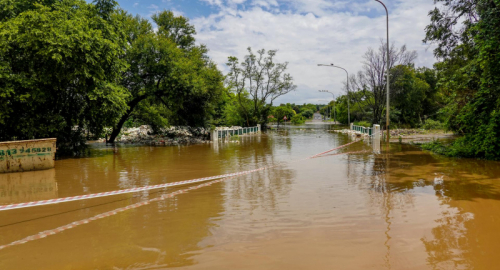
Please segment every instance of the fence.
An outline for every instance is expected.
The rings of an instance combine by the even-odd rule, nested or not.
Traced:
[[[360,126],[355,125],[351,124],[351,130],[358,132],[362,134],[367,134],[365,135],[372,136],[374,133],[374,128],[372,128]]]
[[[228,137],[239,135],[255,134],[260,132],[262,128],[258,125],[254,127],[247,127],[225,128],[217,128],[211,132],[211,140],[214,141],[222,140]]]

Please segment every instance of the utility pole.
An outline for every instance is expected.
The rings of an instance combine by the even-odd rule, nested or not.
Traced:
[[[383,2],[379,0],[375,0],[384,6],[386,13],[386,25],[387,23],[386,29],[387,39],[386,43],[387,49],[386,47],[387,53],[387,60],[386,67],[387,69],[386,74],[387,94],[386,115],[386,120],[387,138],[387,142],[389,142],[390,134],[389,126],[390,122],[389,115],[390,106],[389,102],[390,98],[390,93],[389,88],[390,90],[389,83],[390,85],[389,74],[389,66],[390,62],[389,51],[389,17],[387,8]]]

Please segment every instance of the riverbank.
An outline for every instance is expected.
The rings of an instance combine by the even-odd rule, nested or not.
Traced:
[[[390,131],[390,143],[413,144],[417,144],[419,145],[433,142],[437,140],[440,140],[448,142],[458,138],[456,134],[442,130],[434,130],[412,129],[394,129]],[[341,130],[335,130],[339,133],[359,134],[352,130],[348,129],[343,129]],[[384,134],[382,140],[386,140],[385,139],[386,130],[381,130],[382,134]]]
[[[390,142],[393,143],[416,144],[422,144],[432,142],[437,140],[441,140],[450,141],[457,138],[457,135],[451,132],[447,132],[443,130],[435,130],[413,129],[394,129],[390,131]]]
[[[198,127],[178,126],[174,126],[166,128],[163,128],[156,134],[151,127],[146,125],[134,128],[123,128],[120,134],[115,141],[116,143],[133,144],[156,145],[178,145],[195,144],[210,143],[210,130],[206,128]],[[105,142],[104,137],[99,141]]]

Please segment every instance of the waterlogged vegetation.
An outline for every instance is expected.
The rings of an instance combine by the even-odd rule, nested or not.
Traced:
[[[114,0],[97,0],[91,3],[82,0],[2,1],[0,5],[0,140],[57,137],[60,152],[77,153],[84,147],[87,139],[104,138],[113,143],[123,128],[149,125],[155,133],[167,126],[180,125],[197,127],[266,125],[271,122],[280,125],[285,119],[294,124],[301,124],[318,112],[328,119],[335,119],[342,124],[347,124],[349,104],[351,121],[364,126],[375,124],[385,126],[386,84],[390,83],[390,119],[392,127],[432,130],[449,130],[461,136],[456,141],[440,147],[447,150],[438,152],[453,156],[498,159],[500,154],[500,9],[498,0],[453,1],[437,0],[438,6],[429,12],[431,22],[426,28],[424,42],[437,45],[434,53],[438,61],[433,68],[416,66],[417,53],[405,45],[394,43],[389,47],[389,63],[386,63],[387,47],[382,41],[377,48],[368,48],[364,54],[361,70],[352,73],[344,85],[344,92],[326,105],[273,104],[277,98],[296,90],[292,75],[287,73],[288,63],[275,62],[277,50],[248,50],[243,60],[229,55],[227,63],[229,73],[223,74],[208,56],[209,48],[195,41],[196,30],[186,17],[176,15],[170,11],[162,11],[149,18],[141,18],[121,9]],[[390,81],[385,78],[386,66],[390,66]]]
[[[244,59],[228,56],[228,74],[222,73],[208,55],[208,48],[196,42],[195,29],[188,19],[165,10],[149,18],[137,17],[119,8],[114,0],[0,0],[0,140],[58,137],[58,153],[79,153],[87,158],[70,158],[56,161],[56,169],[0,174],[0,205],[23,203],[24,209],[0,212],[0,269],[152,269],[167,268],[232,269],[241,264],[249,268],[358,269],[490,269],[498,263],[500,231],[494,218],[500,216],[500,162],[480,159],[500,159],[500,0],[436,1],[440,6],[433,11],[424,42],[435,43],[438,61],[433,68],[415,66],[416,54],[403,45],[391,45],[391,63],[385,63],[385,45],[366,50],[362,69],[348,78],[350,88],[326,105],[285,103],[277,105],[277,98],[297,89],[287,69],[288,64],[275,62],[277,50],[247,50]],[[391,90],[391,129],[395,143],[382,144],[336,132],[336,125],[315,125],[270,130],[257,136],[231,136],[232,143],[202,143],[213,126],[252,126],[256,124],[301,124],[319,115],[347,125],[349,103],[352,123],[361,126],[384,125],[387,82]],[[406,135],[421,137],[450,130],[461,136],[456,140],[436,140],[419,146],[440,155],[432,155],[402,141]],[[27,202],[72,197],[92,199],[43,207]],[[0,150],[0,160],[23,152],[49,154],[55,148]],[[126,190],[175,182],[176,187],[119,195],[111,191]],[[83,152],[87,140],[105,137],[109,143],[121,139],[141,145],[94,143]],[[180,134],[191,140],[201,138],[195,145],[181,146]],[[206,181],[207,177],[228,174],[235,176]],[[385,82],[385,66],[390,66],[390,80]],[[103,192],[114,197],[97,198],[91,195]],[[148,145],[177,145],[173,147],[152,147]],[[449,158],[445,156],[477,158],[473,159]]]
[[[234,125],[251,126],[259,123],[265,124],[274,99],[295,89],[292,77],[286,73],[287,63],[277,63],[273,61],[276,51],[259,50],[256,55],[249,49],[249,54],[240,66],[236,57],[229,57],[230,72],[226,77],[208,56],[206,46],[197,44],[194,36],[197,32],[186,17],[174,15],[173,11],[163,11],[153,15],[150,19],[133,15],[121,9],[114,0],[97,0],[91,3],[81,0],[29,0],[25,1],[0,1],[0,140],[57,137],[59,153],[79,153],[85,147],[85,140],[105,137],[112,144],[120,134],[122,127],[149,125],[156,132],[167,126],[173,125],[199,127],[208,127],[218,125]],[[248,88],[246,83],[254,83],[255,87]],[[267,74],[256,78],[256,72]]]

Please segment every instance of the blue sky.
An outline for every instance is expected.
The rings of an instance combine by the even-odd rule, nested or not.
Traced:
[[[133,14],[149,17],[156,12],[166,9],[172,10],[178,14],[188,17],[197,30],[197,42],[206,44],[210,50],[209,54],[223,72],[227,71],[225,64],[228,56],[236,56],[242,59],[246,52],[246,48],[251,47],[255,50],[263,48],[267,50],[278,49],[277,61],[282,62],[289,62],[289,72],[293,76],[298,87],[296,91],[278,99],[277,102],[308,103],[323,103],[332,96],[318,91],[320,89],[328,89],[337,95],[343,94],[342,83],[345,79],[345,72],[333,68],[317,67],[318,63],[334,63],[346,68],[352,75],[362,69],[362,57],[368,47],[377,48],[380,44],[380,39],[385,37],[385,12],[382,6],[373,0],[356,0],[350,1],[338,0],[141,0],[117,0],[121,7]],[[399,46],[406,44],[409,50],[416,50],[419,56],[415,66],[432,66],[435,60],[432,54],[432,47],[422,44],[425,26],[430,22],[427,13],[434,7],[433,0],[393,1],[385,0],[384,3],[388,6],[390,18],[390,42]]]

